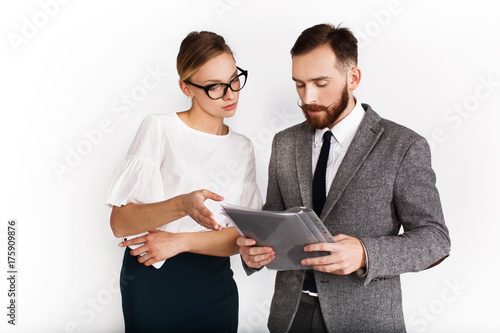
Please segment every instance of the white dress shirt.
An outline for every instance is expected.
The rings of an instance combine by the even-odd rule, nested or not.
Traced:
[[[328,193],[332,182],[345,155],[363,118],[365,113],[360,103],[356,101],[356,103],[352,111],[343,119],[331,129],[332,135],[326,173],[326,196]],[[328,127],[323,129],[317,129],[315,132],[312,153],[312,163],[313,177],[323,143],[323,136],[326,131],[330,130]]]
[[[347,151],[365,114],[360,102],[356,102],[355,106],[351,112],[342,120],[331,129],[332,135],[326,173],[326,195],[328,195],[332,182]],[[313,176],[315,171],[323,142],[323,136],[326,131],[330,130],[328,127],[320,130],[316,130],[314,136],[312,156]],[[367,273],[367,269],[369,264],[367,256],[365,262],[365,267],[358,270],[357,272],[358,276],[365,276]],[[318,294],[307,291],[302,291],[314,296]],[[363,243],[361,243],[364,251],[366,254],[366,249]]]

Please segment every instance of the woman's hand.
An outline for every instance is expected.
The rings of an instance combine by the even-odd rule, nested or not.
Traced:
[[[168,259],[178,254],[186,251],[186,245],[181,234],[172,233],[158,230],[151,230],[149,234],[126,241],[120,243],[119,246],[124,247],[134,245],[143,245],[129,252],[134,256],[138,256],[138,261],[146,266],[150,266],[157,262]]]
[[[191,192],[182,196],[181,205],[181,211],[188,215],[201,225],[207,228],[219,231],[223,229],[214,219],[214,214],[205,206],[204,201],[208,199],[216,201],[221,201],[225,199],[221,196],[208,190],[204,189]]]

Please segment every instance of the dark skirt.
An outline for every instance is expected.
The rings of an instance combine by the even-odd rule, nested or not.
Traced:
[[[228,257],[217,257],[187,253],[182,253],[167,260],[159,270],[151,266],[147,267],[137,261],[137,257],[131,256],[130,249],[126,249],[124,256],[121,274],[121,283],[122,305],[125,323],[125,329],[126,333],[137,332],[236,332],[238,324],[238,293]]]

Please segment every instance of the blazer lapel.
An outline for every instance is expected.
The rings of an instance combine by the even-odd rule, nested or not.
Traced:
[[[320,218],[323,220],[329,213],[361,165],[375,145],[384,130],[379,123],[380,117],[372,110],[370,106],[363,104],[366,113],[350,146],[342,162],[332,183],[323,209]]]
[[[308,207],[312,207],[312,143],[314,131],[310,128],[306,122],[304,122],[298,132],[295,145],[295,157],[300,194],[302,201],[302,205]]]

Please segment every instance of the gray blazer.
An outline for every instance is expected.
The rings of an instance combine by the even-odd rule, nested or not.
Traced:
[[[364,103],[365,115],[333,181],[320,217],[333,236],[340,233],[359,238],[365,246],[369,263],[367,274],[362,277],[355,273],[345,276],[314,271],[322,312],[329,332],[405,332],[405,327],[402,308],[402,299],[399,274],[406,272],[416,272],[434,266],[450,254],[450,239],[444,220],[438,192],[435,186],[435,175],[431,167],[430,149],[425,139],[407,128],[382,118]],[[265,210],[284,210],[296,206],[312,206],[312,143],[314,131],[304,122],[278,133],[274,138],[269,168],[269,177]],[[277,273],[268,326],[271,332],[288,332],[299,304],[305,271],[282,271]],[[246,267],[247,273],[252,273],[252,269]],[[404,232],[399,234],[401,226]]]

